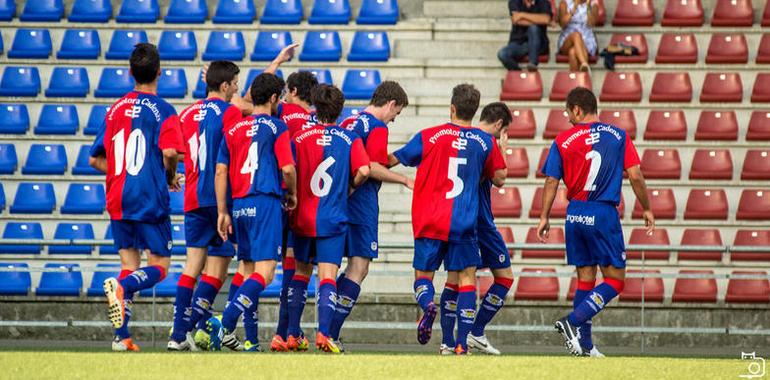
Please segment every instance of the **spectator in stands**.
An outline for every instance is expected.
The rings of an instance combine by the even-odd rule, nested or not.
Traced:
[[[518,62],[521,58],[526,56],[530,59],[526,69],[530,71],[537,71],[538,59],[539,55],[549,53],[549,43],[546,31],[547,25],[551,22],[552,14],[550,0],[509,0],[508,5],[512,24],[512,28],[509,39],[509,43],[498,52],[498,58],[507,70],[520,70]]]
[[[558,21],[562,29],[558,42],[559,54],[568,55],[570,71],[589,71],[589,57],[597,54],[597,44],[595,36],[592,29],[598,16],[598,8],[595,3],[596,0],[562,0],[559,6],[558,17]]]

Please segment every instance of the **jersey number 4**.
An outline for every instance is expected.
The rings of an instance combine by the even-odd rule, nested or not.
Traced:
[[[145,157],[147,148],[145,137],[140,129],[135,129],[128,135],[128,141],[125,140],[125,130],[121,130],[113,136],[114,146],[115,175],[121,175],[125,167],[127,174],[134,176],[138,175],[142,168],[145,161]]]
[[[249,183],[253,184],[255,173],[259,166],[258,142],[253,142],[249,147],[247,157],[242,166],[240,172],[242,174],[250,174],[250,179]]]

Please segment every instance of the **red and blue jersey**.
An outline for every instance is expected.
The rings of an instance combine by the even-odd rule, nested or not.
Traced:
[[[298,207],[291,215],[291,225],[296,234],[306,237],[320,237],[337,235],[345,231],[348,220],[348,195],[351,177],[355,175],[361,167],[369,166],[369,160],[360,136],[334,125],[325,126],[318,124],[310,129],[301,132],[294,136],[292,142],[296,157],[298,176]]]
[[[625,131],[610,124],[598,122],[590,124],[578,124],[557,136],[552,145],[542,171],[547,176],[563,180],[567,188],[567,199],[572,200],[609,202],[615,205],[619,205],[624,170],[640,164],[638,153]]]
[[[479,129],[470,127],[463,127],[449,123],[423,130],[413,137],[405,146],[394,153],[395,157],[405,166],[418,166],[412,202],[412,224],[415,238],[427,238],[445,241],[471,241],[476,239],[476,231],[479,206],[479,185],[483,178],[493,178],[495,171],[505,168],[504,160],[494,137]]]
[[[238,108],[219,98],[208,98],[195,103],[181,112],[179,117],[184,140],[187,145],[187,153],[184,158],[185,170],[185,185],[184,211],[188,212],[199,208],[216,206],[216,199],[214,184],[218,152],[223,136],[223,129],[241,120],[241,112]]]
[[[294,164],[287,126],[281,120],[265,114],[247,116],[246,118],[224,129],[225,134],[219,149],[217,163],[229,165],[229,180],[233,199],[238,199],[258,194],[282,197],[284,193],[282,189],[282,174],[281,169],[285,166]]]
[[[304,109],[302,106],[293,103],[281,102],[278,106],[276,114],[278,118],[282,120],[288,127],[290,137],[293,137],[296,133],[310,128],[314,123],[314,118],[310,117],[314,114]]]
[[[154,223],[166,219],[170,213],[169,192],[163,160],[163,149],[174,149],[180,154],[185,152],[178,115],[172,106],[154,94],[132,91],[113,104],[106,116],[104,124],[97,135],[89,153],[93,157],[106,156],[108,168],[106,175],[106,208],[112,220],[129,220]]]

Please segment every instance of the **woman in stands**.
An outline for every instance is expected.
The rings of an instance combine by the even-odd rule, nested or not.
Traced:
[[[596,0],[562,0],[559,6],[558,17],[558,21],[562,29],[558,42],[559,54],[568,55],[570,71],[589,71],[589,57],[597,54],[597,45],[596,38],[592,29],[598,16],[598,8],[596,5]]]

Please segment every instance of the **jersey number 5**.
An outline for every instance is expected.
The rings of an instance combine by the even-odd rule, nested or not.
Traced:
[[[332,176],[328,172],[329,168],[337,161],[332,157],[328,157],[323,161],[321,162],[311,178],[310,184],[312,193],[319,198],[326,196],[330,193],[333,180]]]
[[[462,179],[458,176],[459,165],[463,165],[467,164],[467,158],[449,157],[448,174],[448,178],[452,183],[453,187],[450,191],[446,193],[446,199],[452,199],[460,195],[464,188],[464,183]]]
[[[144,165],[147,145],[145,137],[140,129],[134,129],[129,135],[127,143],[125,138],[125,130],[121,130],[113,136],[114,146],[115,175],[121,175],[125,166],[126,173],[133,176],[137,176]]]
[[[586,160],[591,160],[591,164],[586,182],[583,191],[591,192],[596,190],[595,182],[602,162],[601,153],[592,150],[587,153],[585,157]]]

